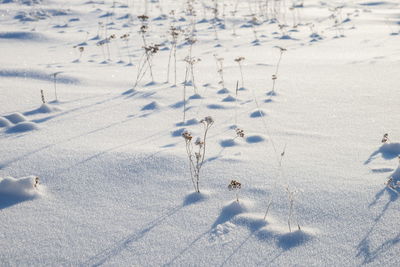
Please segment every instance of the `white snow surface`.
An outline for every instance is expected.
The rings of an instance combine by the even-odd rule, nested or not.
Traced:
[[[187,1],[140,1],[136,0],[102,1],[0,0],[0,178],[0,266],[362,266],[400,266],[399,191],[386,186],[387,179],[400,180],[400,95],[399,84],[400,62],[400,1],[335,0],[273,1],[218,1],[218,19],[214,19],[215,2],[208,0],[194,2],[195,18],[187,12]],[[207,135],[205,162],[200,173],[200,193],[194,193],[182,132],[189,131],[195,139],[202,134],[201,119],[210,115],[215,121]],[[154,81],[147,66],[143,78],[135,85],[141,63],[146,65],[138,15],[149,15],[146,37],[147,45],[162,44],[151,60]],[[177,44],[177,82],[174,86],[174,58],[172,53],[169,80],[167,76],[171,45],[170,26],[181,28]],[[191,48],[185,39],[192,31],[197,41],[192,46],[192,57],[202,59],[193,65],[194,82],[184,60]],[[243,187],[236,193],[227,189],[231,180],[239,180]],[[287,190],[294,193],[290,233],[288,222],[290,206]],[[214,58],[223,58],[223,83]],[[39,188],[32,187],[32,178],[41,177]],[[237,57],[245,57],[242,62],[243,82]],[[389,134],[387,144],[380,143],[385,132]],[[238,138],[235,128],[243,129],[245,135]],[[272,74],[277,76],[273,90]]]
[[[32,176],[19,178],[18,179],[11,177],[0,178],[0,198],[4,199],[6,198],[10,199],[17,198],[33,198],[39,195],[39,191],[37,189],[35,185],[35,181],[36,177]]]

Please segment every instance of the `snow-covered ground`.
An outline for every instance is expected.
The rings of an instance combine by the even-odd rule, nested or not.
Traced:
[[[273,0],[224,1],[197,0],[190,9],[190,1],[159,0],[149,1],[126,0],[112,1],[0,0],[0,266],[7,266],[317,266],[398,266],[400,249],[399,199],[400,111],[400,5],[397,0],[305,1]],[[193,137],[192,142],[204,133],[202,119],[210,115],[214,121],[207,134],[205,160],[200,172],[200,194],[194,191],[182,132],[189,131]],[[152,65],[153,82],[144,51],[142,36],[139,32],[143,23],[147,25],[145,36],[146,46],[161,45],[155,54],[148,57]],[[174,54],[170,26],[177,28],[176,70],[177,82],[174,86]],[[227,189],[231,180],[240,181],[241,189],[235,192]],[[193,62],[194,82],[191,69],[185,58]],[[389,138],[384,144],[380,141],[386,132]],[[243,80],[237,60],[241,57]],[[137,17],[144,14],[149,18],[143,22]],[[239,136],[236,129],[244,130],[244,137]],[[168,83],[167,78],[169,58],[171,62]]]

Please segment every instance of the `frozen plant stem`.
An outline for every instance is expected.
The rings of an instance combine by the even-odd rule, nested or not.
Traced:
[[[176,87],[176,50],[177,42],[179,34],[179,30],[175,27],[172,26],[170,29],[170,34],[172,39],[171,44],[171,49],[169,55],[168,61],[167,78],[167,83],[169,82],[170,70],[170,65],[172,54],[174,55],[174,64],[175,62],[174,69],[175,77],[174,84]]]
[[[121,36],[120,39],[121,39],[126,43],[126,47],[128,51],[128,56],[129,64],[131,65],[132,63],[130,50],[129,45],[129,36],[131,35],[127,34],[125,34]]]
[[[266,220],[266,218],[269,212],[270,208],[272,204],[272,197],[271,197],[269,202],[268,203],[266,211],[264,216],[264,220]]]
[[[217,54],[214,54],[214,56],[216,63],[217,69],[217,73],[218,73],[220,77],[220,81],[218,82],[222,87],[223,90],[225,88],[224,79],[223,68],[224,70],[223,62],[224,58],[219,58]]]
[[[241,184],[240,182],[235,180],[231,180],[230,184],[228,186],[229,191],[235,191],[236,199],[237,202],[239,202],[239,192],[241,188]]]
[[[238,107],[239,109],[238,104],[238,86],[239,82],[238,80],[236,84],[235,97],[235,125],[237,128],[237,119]]]
[[[154,82],[154,79],[152,69],[152,59],[154,55],[158,52],[159,48],[160,45],[156,44],[155,45],[151,45],[146,47],[144,47],[145,52],[144,53],[139,61],[138,66],[138,71],[135,84],[134,85],[134,89],[135,89],[137,85],[142,79],[146,73],[148,69],[150,69],[151,81],[152,82]],[[145,58],[145,62],[143,62],[143,58]]]
[[[278,47],[280,51],[280,53],[277,65],[276,64],[275,74],[272,75],[273,84],[272,87],[272,93],[275,93],[275,87],[276,81],[278,77],[278,73],[280,64],[282,57],[284,51],[287,51],[287,49],[280,47]]]
[[[57,75],[61,73],[62,72],[57,72],[53,74],[54,85],[55,95],[55,100],[58,101],[57,90]]]
[[[41,94],[41,99],[43,104],[45,104],[46,103],[43,90],[40,90]]]
[[[245,57],[241,57],[243,56],[236,58],[234,61],[238,63],[239,68],[241,76],[241,87],[243,90],[244,86],[244,81],[242,67],[242,63],[245,59]]]
[[[215,121],[209,116],[200,121],[204,127],[203,139],[199,138],[193,143],[193,137],[189,132],[185,131],[182,135],[185,141],[185,145],[186,151],[189,161],[189,167],[190,171],[191,179],[195,192],[200,193],[199,185],[200,177],[200,171],[203,165],[205,157],[206,151],[206,143],[208,131]],[[196,146],[196,152],[194,146]]]
[[[288,222],[287,220],[288,224],[289,232],[291,232],[291,220],[293,212],[294,198],[295,191],[290,191],[289,186],[288,188],[287,186],[286,191],[288,195],[289,207]],[[299,228],[300,230],[300,227]]]
[[[187,65],[186,67],[185,74],[185,79],[183,89],[183,123],[185,123],[186,119],[186,88],[188,77],[189,70]]]

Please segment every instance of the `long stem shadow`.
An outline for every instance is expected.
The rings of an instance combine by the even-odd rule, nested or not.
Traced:
[[[125,250],[134,243],[138,241],[144,237],[155,228],[164,222],[168,218],[176,213],[184,207],[181,205],[171,209],[167,212],[159,217],[150,222],[140,230],[122,239],[116,243],[112,246],[100,252],[83,263],[82,262],[81,266],[100,266],[104,264],[114,257],[118,256],[121,252]]]
[[[398,194],[392,191],[386,187],[377,193],[373,202],[368,206],[370,207],[376,204],[379,200],[384,194],[386,192],[389,194],[390,198],[376,218],[374,219],[374,223],[357,246],[358,252],[356,255],[358,257],[363,257],[363,261],[362,265],[369,264],[376,260],[379,256],[381,254],[397,244],[400,244],[400,232],[393,238],[389,239],[385,241],[380,245],[375,248],[376,249],[371,248],[370,239],[371,234],[372,234],[387,211],[389,207],[392,203],[398,199]]]

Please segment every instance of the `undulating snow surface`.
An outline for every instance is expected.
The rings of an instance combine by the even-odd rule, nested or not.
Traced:
[[[0,0],[0,266],[398,266],[400,249],[399,201],[400,111],[400,4],[397,0],[380,1],[286,0],[210,1],[137,0],[103,1]],[[200,172],[200,193],[194,192],[183,133],[189,132],[194,140],[204,135],[202,119],[210,115],[214,121],[207,134],[205,160]],[[241,190],[228,191],[231,180],[241,181]],[[380,139],[386,132],[389,136],[383,144]],[[171,32],[178,34],[175,46]]]

